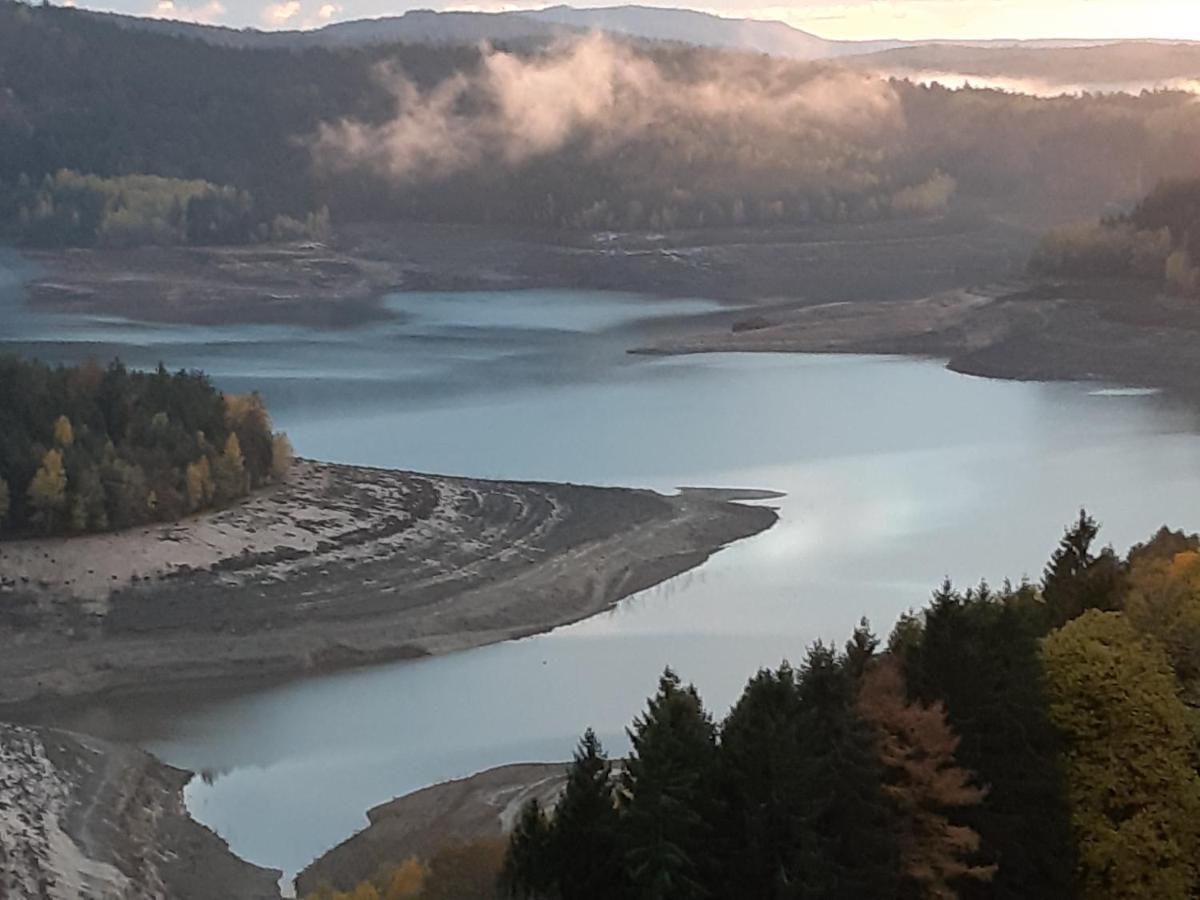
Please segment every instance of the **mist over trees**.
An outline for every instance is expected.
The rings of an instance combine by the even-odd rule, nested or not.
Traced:
[[[1107,203],[1129,204],[1159,177],[1196,175],[1194,149],[1200,136],[1200,108],[1184,93],[1042,99],[980,90],[955,91],[880,80],[833,67],[697,48],[588,39],[560,45],[508,48],[402,45],[338,49],[241,49],[121,27],[71,10],[0,4],[0,180],[7,190],[39,191],[63,169],[107,179],[146,174],[220,186],[204,196],[243,191],[253,198],[257,229],[282,213],[297,221],[327,206],[335,220],[415,218],[592,229],[660,229],[877,219],[941,213],[950,205],[980,203],[1009,212],[1058,217],[1098,214]],[[160,240],[163,227],[120,229],[121,240]],[[10,218],[37,204],[10,204]]]
[[[258,395],[223,395],[199,372],[131,371],[116,361],[105,369],[94,363],[68,368],[0,357],[0,534],[70,534],[122,528],[154,521],[171,521],[189,513],[229,504],[261,485],[284,477],[292,460],[286,436],[272,432],[269,416]]]

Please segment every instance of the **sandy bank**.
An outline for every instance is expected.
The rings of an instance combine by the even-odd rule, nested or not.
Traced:
[[[1157,295],[1142,285],[1127,283],[1045,283],[1018,281],[975,289],[960,289],[905,301],[836,303],[812,306],[776,305],[723,329],[667,338],[635,352],[675,354],[714,352],[798,352],[920,355],[945,359],[952,370],[983,376],[1023,380],[1091,380],[1167,390],[1193,402],[1200,399],[1200,355],[1195,352],[1196,337],[1200,332],[1200,309],[1191,301]]]
[[[594,615],[628,596],[697,565],[730,542],[769,528],[777,513],[694,490],[668,497],[648,491],[530,483],[494,482],[332,465],[300,461],[289,482],[228,510],[169,525],[110,535],[0,543],[0,703],[17,704],[37,698],[82,696],[100,691],[154,689],[182,682],[245,682],[463,649],[536,633]]]
[[[383,865],[399,863],[413,856],[426,859],[442,847],[482,839],[498,837],[510,832],[523,805],[534,796],[545,806],[554,805],[566,782],[567,763],[543,764],[530,763],[498,767],[467,778],[437,784],[374,807],[367,812],[369,826],[325,853],[302,871],[296,878],[297,896],[304,897],[324,881],[344,891],[352,888],[359,882],[374,875]]]
[[[0,724],[0,897],[58,900],[137,900],[166,897],[193,900],[267,900],[279,897],[278,872],[257,867],[236,858],[217,836],[191,819],[183,805],[182,789],[191,774],[163,765],[141,751],[66,732]]]

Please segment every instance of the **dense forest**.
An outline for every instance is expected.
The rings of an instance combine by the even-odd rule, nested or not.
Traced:
[[[1128,214],[1105,218],[1098,222],[1078,224],[1057,229],[1047,234],[1036,251],[1031,265],[1039,273],[1075,277],[1122,277],[1148,280],[1178,294],[1189,296],[1200,294],[1200,179],[1165,180]]]
[[[292,454],[286,436],[272,433],[270,419],[258,395],[222,395],[201,372],[131,371],[117,361],[105,368],[93,363],[75,367],[52,367],[38,363],[0,357],[0,534],[62,534],[109,530],[154,521],[170,521],[189,513],[233,502],[252,489],[285,476]]]
[[[694,898],[1047,898],[1190,900],[1200,886],[1200,538],[1164,529],[1123,558],[1096,546],[1097,524],[1083,513],[1052,555],[1041,583],[959,591],[945,583],[922,612],[903,616],[884,646],[863,622],[841,652],[818,642],[799,666],[758,672],[723,721],[715,722],[696,691],[667,670],[643,713],[628,730],[633,752],[614,765],[592,732],[584,734],[555,809],[526,805],[501,863],[489,842],[454,849],[464,874],[457,897],[583,900]],[[322,889],[315,897],[360,900],[442,897],[440,867],[411,859],[346,893]]]
[[[0,197],[40,190],[63,169],[104,179],[146,175],[210,184],[209,198],[253,197],[258,235],[280,214],[298,221],[327,206],[335,220],[418,218],[589,228],[659,228],[868,219],[938,213],[954,202],[986,201],[1008,211],[1057,216],[1100,214],[1106,203],[1129,203],[1160,177],[1197,175],[1194,148],[1200,138],[1200,107],[1185,93],[1043,99],[979,90],[955,91],[876,79],[835,67],[673,45],[584,40],[568,45],[495,48],[407,45],[333,49],[236,48],[130,29],[68,9],[0,1],[0,184]],[[134,234],[197,234],[182,207]],[[10,223],[37,203],[8,201]],[[113,223],[114,240],[129,240],[130,230]]]

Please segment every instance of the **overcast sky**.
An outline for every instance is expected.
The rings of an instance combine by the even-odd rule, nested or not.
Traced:
[[[708,0],[692,7],[724,15],[780,20],[829,38],[921,38],[1150,37],[1200,40],[1200,0],[846,0],[799,0],[788,4],[768,5],[772,0]],[[431,0],[407,4],[378,0],[77,0],[81,5],[139,15],[153,15],[241,27],[280,28],[309,28],[340,20],[398,14],[411,8],[498,10],[549,5],[555,0],[539,3],[504,0]],[[620,0],[597,0],[573,5],[615,5]],[[683,4],[639,0],[667,6]]]

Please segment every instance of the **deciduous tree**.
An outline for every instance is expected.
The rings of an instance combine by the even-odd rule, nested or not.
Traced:
[[[1167,657],[1161,648],[1140,636],[1123,614],[1090,611],[1045,638],[1041,647],[1047,673],[1051,716],[1067,738],[1067,761],[1073,825],[1078,845],[1082,894],[1091,900],[1124,900],[1135,896],[1160,900],[1190,900],[1200,887],[1200,781],[1195,768],[1195,737],[1186,708],[1179,699]]]
[[[970,861],[980,848],[980,837],[972,828],[953,822],[951,812],[980,805],[987,791],[975,784],[973,774],[958,765],[954,755],[960,741],[948,725],[941,702],[930,705],[908,701],[899,660],[887,655],[870,663],[863,676],[857,700],[858,712],[875,730],[877,751],[885,773],[884,791],[897,812],[902,880],[915,888],[914,896],[936,900],[956,900],[958,880],[991,881],[996,867],[974,865]]]

